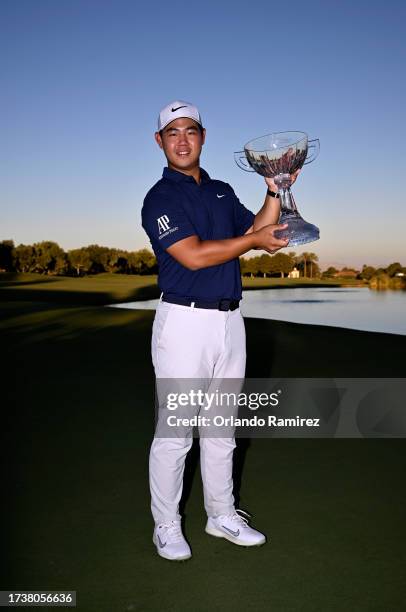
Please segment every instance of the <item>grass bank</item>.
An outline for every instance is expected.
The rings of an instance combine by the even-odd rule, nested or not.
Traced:
[[[4,300],[56,302],[65,304],[102,305],[124,302],[152,299],[159,297],[159,292],[156,275],[148,275],[144,276],[111,274],[107,273],[77,278],[57,276],[46,276],[32,273],[20,274],[10,274],[0,273],[0,298]],[[342,281],[335,279],[312,279],[252,278],[243,277],[243,290],[251,290],[269,288],[321,287],[360,286],[366,285],[352,279]]]
[[[55,302],[66,304],[103,305],[129,301],[152,299],[159,296],[159,291],[157,285],[157,275],[140,276],[136,275],[123,275],[106,273],[81,277],[47,276],[33,273],[19,274],[4,274],[0,275],[0,299],[5,300]]]

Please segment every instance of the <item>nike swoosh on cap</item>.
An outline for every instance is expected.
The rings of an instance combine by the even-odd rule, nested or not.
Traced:
[[[222,527],[233,535],[233,536],[238,537],[240,533],[240,530],[234,531],[227,527],[223,525],[222,526]]]
[[[172,108],[171,111],[174,112],[182,108],[187,108],[187,106],[185,105],[181,106],[180,106],[176,108]]]
[[[216,194],[218,198],[220,198],[225,197],[226,194]]]

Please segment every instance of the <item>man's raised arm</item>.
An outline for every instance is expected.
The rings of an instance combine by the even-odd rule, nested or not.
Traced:
[[[277,225],[273,224],[264,226],[260,230],[251,232],[242,236],[220,240],[206,240],[202,241],[197,235],[191,236],[179,241],[168,247],[167,252],[186,268],[195,271],[204,268],[224,263],[236,258],[254,248],[259,248],[271,253],[287,246],[288,240],[277,239],[274,235],[275,230],[285,229],[287,225]]]

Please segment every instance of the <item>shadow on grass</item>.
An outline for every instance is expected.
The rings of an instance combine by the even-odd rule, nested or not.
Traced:
[[[46,277],[42,277],[38,279],[23,281],[19,277],[20,275],[16,274],[2,273],[0,276],[0,288],[23,286],[39,284],[54,283],[59,282],[57,281],[63,279],[59,277],[48,278]]]
[[[21,301],[51,303],[73,305],[79,305],[100,306],[125,302],[148,300],[158,298],[160,294],[158,287],[154,284],[138,287],[123,296],[117,296],[117,294],[112,292],[94,291],[74,291],[67,289],[37,289],[25,288],[26,283],[23,283],[24,288],[17,288],[12,286],[0,285],[0,295],[3,301]],[[47,281],[53,284],[58,281]]]

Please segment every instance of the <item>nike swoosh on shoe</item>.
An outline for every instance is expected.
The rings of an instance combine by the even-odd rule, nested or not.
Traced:
[[[234,531],[227,527],[223,525],[222,524],[223,529],[227,530],[229,533],[235,537],[238,537],[240,533],[240,530]]]
[[[162,542],[158,534],[157,537],[159,544],[160,548],[162,548],[166,546],[167,542],[163,543]]]

